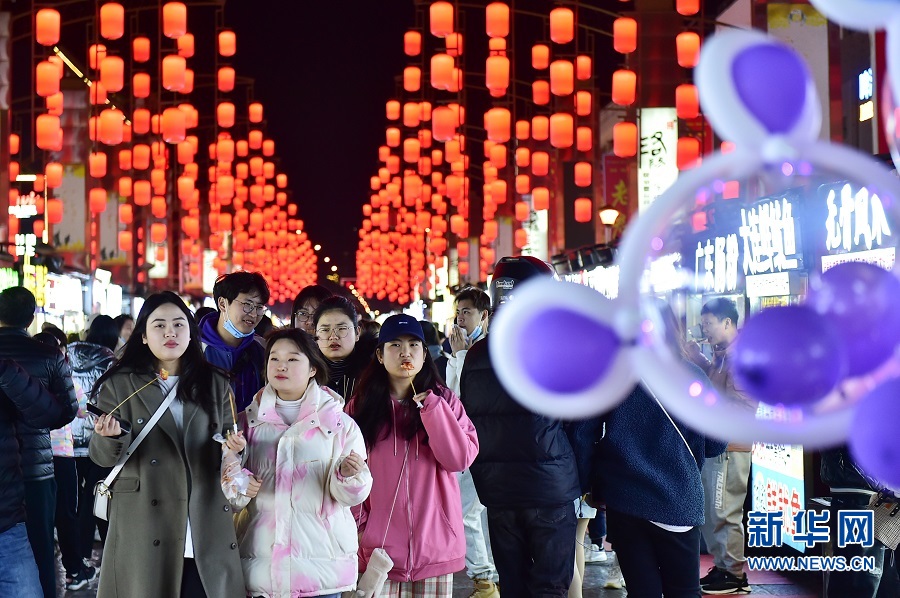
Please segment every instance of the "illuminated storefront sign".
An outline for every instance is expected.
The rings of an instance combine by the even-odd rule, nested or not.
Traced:
[[[896,249],[893,247],[884,248],[826,256],[822,256],[822,270],[823,272],[841,263],[854,262],[862,262],[876,265],[890,271],[894,268]]]
[[[32,218],[38,215],[37,200],[40,198],[32,191],[29,195],[19,195],[16,201],[16,204],[9,206],[8,211],[9,214],[17,218],[22,219]]]
[[[638,176],[638,209],[643,211],[675,182],[678,176],[676,153],[678,139],[677,116],[674,108],[645,108],[640,111],[640,150]]]
[[[786,272],[779,272],[777,273],[764,274],[753,276],[749,276],[745,278],[746,294],[749,297],[773,297],[790,295],[790,275]]]
[[[601,293],[609,299],[614,299],[618,296],[619,270],[619,266],[612,266],[608,267],[598,267],[592,270],[584,270],[564,275],[564,280],[584,285],[589,287]]]
[[[718,293],[734,292],[737,288],[739,253],[738,235],[734,234],[724,236],[717,236],[704,242],[698,241],[695,253],[695,276],[694,285],[697,290]]]
[[[798,227],[794,217],[793,204],[786,198],[762,202],[748,209],[741,209],[741,224],[738,233],[743,243],[743,254],[742,267],[745,275],[754,275],[792,270],[799,268],[800,257],[797,240]]]
[[[0,268],[0,290],[17,286],[19,286],[19,276],[17,270],[10,268]]]
[[[826,201],[827,206],[826,231],[826,250],[831,251],[838,250],[851,251],[864,249],[869,250],[882,245],[892,235],[881,200],[876,194],[871,194],[867,188],[862,187],[854,194],[849,183],[841,187],[839,195],[835,188],[829,191]]]
[[[68,277],[51,274],[49,274],[46,295],[46,308],[51,311],[59,313],[72,312],[82,313],[84,310],[82,284],[79,280]]]
[[[31,264],[27,258],[23,266],[23,286],[34,294],[37,307],[43,307],[46,302],[45,293],[47,282],[48,270],[46,266]]]
[[[858,79],[858,98],[860,102],[859,109],[859,122],[864,122],[873,118],[875,114],[873,97],[874,93],[874,77],[872,68],[868,68],[859,74]]]

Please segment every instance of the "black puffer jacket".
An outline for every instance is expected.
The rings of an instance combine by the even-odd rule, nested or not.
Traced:
[[[89,396],[94,385],[101,375],[106,372],[115,360],[115,354],[109,348],[96,344],[84,342],[76,342],[68,345],[68,356],[73,378],[80,386],[90,402],[96,404],[96,400],[91,400]],[[72,429],[75,457],[87,457],[89,443],[93,431],[92,418],[78,417],[72,422]]]
[[[30,376],[14,362],[6,359],[0,359],[0,534],[25,520],[24,497],[24,486],[21,462],[20,446],[16,436],[16,426],[26,424],[39,428],[44,426],[54,427],[64,419],[63,415],[66,409],[42,384]]]
[[[531,508],[557,506],[572,501],[581,495],[575,455],[563,427],[562,422],[529,412],[510,397],[499,381],[493,369],[487,341],[475,343],[466,355],[460,382],[461,399],[467,414],[474,424],[479,438],[479,454],[470,468],[480,500],[486,507],[513,508]]]
[[[74,388],[71,369],[58,350],[30,338],[24,329],[0,328],[0,358],[15,360],[31,376],[40,381],[63,406],[63,412],[57,420],[45,428],[32,427],[23,422],[17,423],[16,429],[22,448],[22,469],[26,481],[46,480],[53,477],[53,464],[49,430],[64,426],[73,420],[77,412],[77,399]]]

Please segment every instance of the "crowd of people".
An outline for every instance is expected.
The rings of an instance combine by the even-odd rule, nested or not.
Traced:
[[[269,285],[259,273],[237,272],[219,277],[213,290],[216,308],[192,313],[178,295],[167,291],[148,296],[136,318],[93,316],[84,339],[72,339],[52,325],[29,337],[36,307],[33,295],[21,286],[0,291],[0,499],[0,596],[56,597],[55,541],[58,545],[69,591],[82,588],[100,574],[98,597],[268,597],[324,596],[451,597],[454,573],[466,569],[476,597],[581,596],[585,562],[614,563],[607,584],[639,597],[677,597],[750,592],[744,565],[742,515],[748,475],[747,449],[706,438],[671,417],[650,389],[639,383],[613,411],[588,421],[564,422],[530,412],[511,398],[494,371],[486,340],[490,321],[524,279],[553,275],[549,265],[528,256],[498,261],[494,275],[515,282],[486,291],[470,286],[456,294],[454,323],[444,339],[435,324],[398,313],[379,324],[360,318],[352,302],[317,285],[303,289],[293,302],[290,326],[259,335],[269,299]],[[715,301],[703,308],[702,331],[717,350],[710,361],[685,342],[677,317],[663,306],[669,345],[697,375],[740,397],[728,372],[726,348],[735,339],[738,317],[732,302]],[[714,568],[700,579],[700,536],[714,556]],[[829,461],[832,478],[846,477],[845,458]],[[98,533],[103,546],[99,572],[90,557]],[[856,586],[835,574],[835,593]]]

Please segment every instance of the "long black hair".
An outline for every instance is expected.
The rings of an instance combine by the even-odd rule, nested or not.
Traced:
[[[352,416],[359,426],[367,446],[372,447],[376,442],[389,436],[393,427],[393,422],[390,392],[390,379],[385,366],[374,357],[362,374],[355,390]],[[418,391],[430,390],[443,399],[446,388],[430,354],[423,343],[424,359],[423,366],[413,379],[413,383]],[[398,421],[398,431],[406,440],[410,439],[423,429],[420,410],[412,406],[412,387],[402,401],[408,415]],[[384,344],[380,344],[377,351],[383,351]]]
[[[143,341],[149,317],[159,307],[166,304],[173,304],[183,312],[190,330],[190,339],[179,364],[179,388],[178,397],[181,401],[198,403],[208,414],[212,415],[215,403],[211,392],[214,387],[214,377],[216,372],[228,378],[227,373],[208,363],[203,354],[199,330],[190,312],[178,295],[169,291],[165,291],[148,296],[136,320],[132,335],[124,346],[122,355],[96,382],[91,392],[91,396],[95,396],[104,382],[113,376],[125,370],[152,375],[157,373],[158,361],[149,348]]]

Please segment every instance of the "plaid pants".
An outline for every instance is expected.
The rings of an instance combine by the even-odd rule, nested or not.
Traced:
[[[453,573],[417,581],[407,582],[399,582],[391,580],[387,580],[380,595],[381,598],[452,598],[453,582]]]

